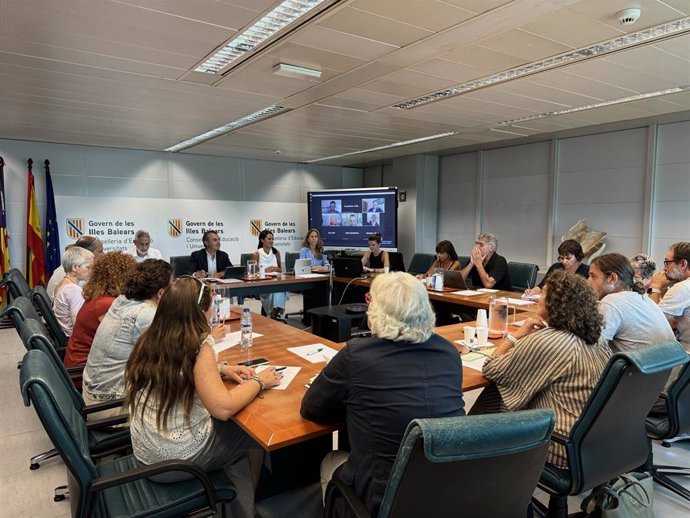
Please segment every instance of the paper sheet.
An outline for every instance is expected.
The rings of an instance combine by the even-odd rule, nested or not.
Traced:
[[[541,298],[541,294],[534,294],[530,295],[526,294],[522,294],[521,299],[533,301],[537,301]]]
[[[481,372],[484,364],[487,358],[487,356],[482,355],[478,353],[470,353],[462,357],[462,363],[464,367],[468,367]],[[466,359],[465,356],[472,356],[472,358]]]
[[[513,305],[520,306],[530,305],[535,304],[535,302],[527,300],[520,299],[514,298],[508,298],[508,303]]]
[[[300,367],[285,367],[285,369],[281,371],[283,375],[283,377],[280,384],[274,387],[271,387],[271,390],[285,390],[289,385],[301,369]],[[256,372],[260,372],[268,368],[280,368],[283,366],[269,365],[263,365],[256,367]]]
[[[244,281],[240,279],[234,278],[229,278],[227,279],[218,279],[218,283],[221,284],[230,284],[243,283]]]
[[[487,293],[495,293],[501,290],[495,289],[485,288],[481,288],[477,290],[478,292]]]
[[[338,351],[320,343],[315,343],[308,345],[288,348],[289,351],[312,363],[328,362]]]
[[[476,296],[481,295],[483,294],[479,291],[471,290],[458,290],[460,291],[455,291],[451,293],[453,294],[463,296]]]
[[[308,273],[310,274],[296,275],[295,274],[295,278],[301,279],[306,278],[322,278],[323,276],[323,274],[315,273]]]
[[[217,354],[225,350],[235,346],[239,344],[240,342],[241,331],[236,331],[227,334],[222,340],[216,342],[214,346],[214,350]],[[252,336],[254,340],[259,337],[263,336],[262,334],[254,333],[253,331]]]

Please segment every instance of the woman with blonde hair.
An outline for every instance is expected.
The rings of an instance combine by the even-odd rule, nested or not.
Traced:
[[[254,517],[252,478],[247,454],[249,449],[261,448],[229,418],[256,398],[264,389],[279,385],[282,375],[273,368],[257,373],[252,369],[218,361],[210,328],[211,296],[209,288],[193,277],[182,277],[169,287],[162,296],[155,316],[149,327],[139,338],[127,364],[125,373],[126,395],[131,417],[130,422],[134,454],[139,461],[146,465],[172,459],[187,459],[208,471],[222,468],[238,490],[238,498],[230,505],[233,517]],[[224,384],[224,376],[238,385],[230,391]],[[254,467],[257,473],[261,464],[259,451]],[[159,482],[171,482],[171,478],[162,478]]]
[[[301,415],[307,419],[322,423],[346,422],[351,448],[349,455],[339,451],[328,455],[322,464],[321,474],[323,489],[332,477],[354,484],[356,491],[373,517],[377,515],[394,461],[406,427],[412,419],[464,415],[462,393],[462,368],[460,355],[454,345],[434,333],[435,318],[425,287],[409,273],[395,272],[376,276],[372,283],[368,317],[372,338],[353,338],[326,366],[312,384],[302,400]]]
[[[116,298],[122,294],[129,279],[137,264],[133,257],[118,251],[102,254],[96,257],[90,276],[83,290],[83,294],[85,301],[77,315],[72,334],[69,339],[64,359],[65,366],[70,367],[85,365],[93,340],[101,321]]]

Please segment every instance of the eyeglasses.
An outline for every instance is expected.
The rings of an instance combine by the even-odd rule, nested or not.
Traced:
[[[198,282],[199,282],[200,286],[200,289],[197,304],[198,305],[200,304],[203,296],[204,290],[206,286],[200,279],[191,275],[183,275],[177,280],[184,278],[189,278],[193,279]]]
[[[672,263],[676,263],[678,261],[674,260],[668,260],[664,259],[663,262],[664,266],[667,266]]]

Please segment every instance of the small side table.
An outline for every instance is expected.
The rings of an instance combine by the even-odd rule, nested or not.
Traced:
[[[350,313],[346,311],[344,304],[340,306],[325,306],[308,310],[308,314],[311,315],[312,329],[313,334],[330,340],[336,342],[343,342],[350,339],[352,327],[360,324],[366,317],[366,313]]]

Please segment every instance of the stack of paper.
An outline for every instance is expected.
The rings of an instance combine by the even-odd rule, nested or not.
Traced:
[[[240,339],[241,331],[236,331],[227,334],[222,340],[216,342],[214,346],[214,350],[218,353],[237,345],[240,343]],[[253,340],[264,335],[252,332]]]
[[[453,294],[463,296],[476,296],[481,295],[483,294],[479,291],[471,290],[458,290],[460,291],[455,291],[451,293]]]

